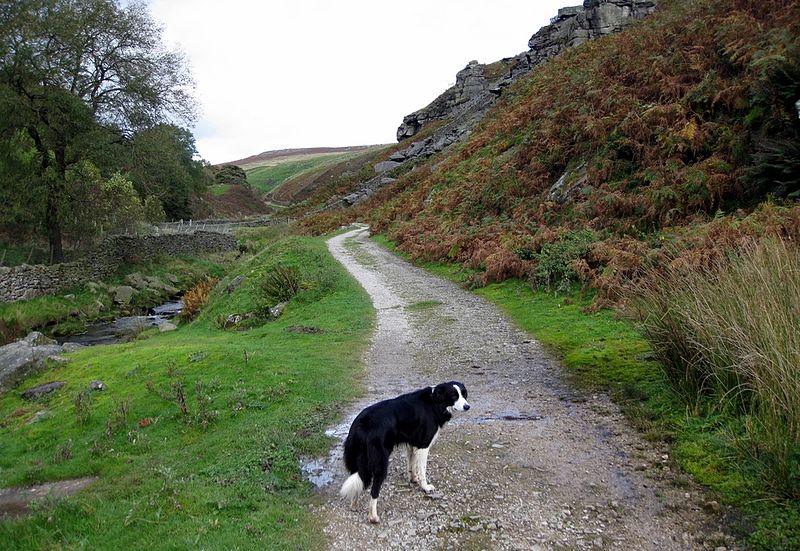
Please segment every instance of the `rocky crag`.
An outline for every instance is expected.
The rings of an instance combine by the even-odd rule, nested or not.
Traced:
[[[397,131],[398,142],[409,142],[407,147],[394,153],[388,160],[375,165],[376,176],[363,183],[361,187],[332,206],[351,206],[364,200],[382,186],[394,181],[387,173],[407,164],[414,165],[464,139],[503,93],[503,89],[530,72],[537,66],[565,50],[602,36],[621,31],[631,24],[655,11],[658,0],[585,0],[582,6],[561,8],[549,24],[535,33],[528,42],[529,50],[485,66],[473,60],[456,75],[456,83],[427,106],[406,116]],[[428,125],[437,121],[443,121],[442,125],[424,139],[412,140]]]

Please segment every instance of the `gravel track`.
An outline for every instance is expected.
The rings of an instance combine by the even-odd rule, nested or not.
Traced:
[[[368,239],[368,228],[362,227],[328,240],[329,250],[369,292],[378,314],[377,328],[365,359],[367,396],[349,408],[344,422],[328,432],[338,439],[328,458],[307,461],[302,469],[320,488],[313,509],[323,520],[331,549],[611,549],[642,550],[725,549],[733,539],[721,533],[712,510],[718,508],[685,476],[674,470],[668,452],[642,440],[626,423],[618,408],[603,394],[581,394],[564,383],[563,368],[528,335],[513,325],[495,306],[445,280],[410,265]],[[411,390],[453,379],[464,382],[469,391],[470,411],[456,415],[443,429],[429,456],[428,479],[438,489],[428,496],[405,479],[405,454],[395,453],[378,503],[381,525],[367,523],[367,493],[359,500],[359,511],[353,512],[337,495],[345,474],[341,459],[341,444],[355,415],[367,404]]]

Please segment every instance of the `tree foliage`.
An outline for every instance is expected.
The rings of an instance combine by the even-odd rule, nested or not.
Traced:
[[[217,184],[249,185],[246,172],[240,166],[229,164],[213,167],[214,177]]]
[[[161,124],[140,131],[129,141],[127,169],[138,193],[143,197],[154,196],[162,203],[166,217],[170,219],[191,219],[190,196],[205,190],[214,180],[202,162],[196,159],[197,154],[194,138],[190,132],[174,125]]]
[[[193,83],[182,55],[163,47],[160,28],[153,22],[144,3],[136,1],[122,5],[114,0],[19,0],[0,4],[0,140],[0,175],[11,184],[3,191],[15,197],[14,189],[21,186],[34,191],[29,196],[41,201],[33,210],[33,216],[47,231],[53,261],[63,259],[62,236],[65,221],[70,215],[69,206],[77,203],[69,197],[77,180],[66,177],[71,168],[88,161],[109,175],[118,170],[126,157],[130,158],[130,144],[138,134],[161,123],[181,124],[193,122],[195,107],[190,93]],[[191,147],[182,147],[194,154],[193,142]],[[167,193],[156,193],[163,201]]]

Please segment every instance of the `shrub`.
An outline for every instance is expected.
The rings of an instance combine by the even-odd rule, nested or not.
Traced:
[[[575,268],[575,262],[584,257],[589,251],[590,245],[596,238],[594,232],[588,229],[577,232],[567,232],[555,242],[543,244],[538,252],[531,255],[536,264],[535,268],[531,276],[531,283],[534,288],[564,292],[569,290],[572,285],[578,278]]]
[[[181,313],[181,317],[186,320],[191,320],[195,318],[206,303],[211,292],[218,282],[219,278],[209,278],[207,277],[186,292],[183,297],[183,309]]]
[[[744,429],[743,448],[760,463],[778,494],[795,499],[800,497],[800,334],[800,250],[796,245],[776,239],[768,239],[743,248],[736,254],[708,266],[666,271],[639,285],[632,303],[632,312],[639,322],[643,333],[663,366],[669,379],[685,398],[696,405],[708,402],[741,416]]]

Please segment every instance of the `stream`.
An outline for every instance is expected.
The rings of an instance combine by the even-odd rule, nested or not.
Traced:
[[[108,322],[100,322],[87,325],[85,331],[78,334],[66,336],[58,339],[59,344],[70,343],[76,343],[87,346],[113,344],[121,342],[126,338],[150,327],[157,327],[170,321],[181,312],[183,305],[182,298],[168,302],[151,309],[148,315],[121,317]]]

